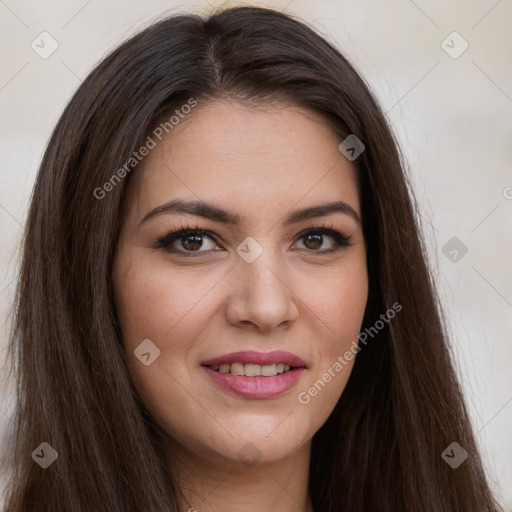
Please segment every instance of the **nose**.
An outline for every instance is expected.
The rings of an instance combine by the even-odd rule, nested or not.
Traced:
[[[297,297],[290,282],[289,274],[277,255],[273,255],[270,250],[265,250],[253,263],[248,263],[241,258],[237,263],[238,268],[231,275],[230,292],[226,312],[226,316],[229,323],[238,327],[251,328],[263,332],[268,332],[278,327],[288,328],[298,319]]]

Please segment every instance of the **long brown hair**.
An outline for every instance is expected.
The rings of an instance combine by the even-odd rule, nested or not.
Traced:
[[[358,173],[371,288],[362,328],[367,328],[397,301],[404,308],[358,353],[350,379],[334,411],[313,438],[310,471],[310,494],[316,512],[362,511],[475,512],[499,510],[486,481],[450,356],[435,288],[429,272],[416,218],[416,209],[395,138],[367,84],[339,51],[299,20],[270,9],[243,7],[216,12],[206,19],[193,15],[178,15],[158,21],[114,50],[92,71],[69,102],[50,139],[35,184],[24,238],[22,264],[15,304],[16,314],[9,351],[17,383],[17,407],[13,422],[10,478],[6,494],[7,512],[52,511],[179,511],[180,491],[159,450],[158,430],[139,400],[129,376],[113,299],[111,271],[128,183],[136,167],[99,199],[97,192],[146,140],[147,130],[163,115],[195,97],[199,102],[227,96],[243,102],[282,101],[321,113],[342,141],[352,133],[365,144],[365,150],[354,162]],[[30,455],[45,441],[58,453],[58,459],[45,470]],[[440,455],[454,441],[470,455],[454,470]]]

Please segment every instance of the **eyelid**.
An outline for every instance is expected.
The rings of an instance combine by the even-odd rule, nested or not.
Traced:
[[[334,240],[335,247],[325,250],[313,250],[301,249],[313,254],[321,255],[336,252],[351,245],[350,240],[351,236],[346,236],[334,229],[334,225],[326,226],[325,222],[320,226],[312,226],[303,230],[293,239],[294,243],[311,234],[319,232],[330,237]],[[157,249],[161,248],[166,249],[170,245],[181,238],[186,236],[195,234],[201,236],[209,238],[219,246],[218,237],[214,233],[208,230],[200,228],[196,221],[195,227],[185,226],[180,222],[181,228],[177,229],[173,227],[169,227],[168,234],[158,240],[154,248]],[[177,254],[190,256],[191,255],[211,252],[211,250],[201,251],[189,251],[177,250],[171,254]]]
[[[185,236],[195,234],[201,236],[210,238],[214,242],[219,245],[215,234],[207,230],[197,227],[193,227],[195,228],[183,226],[179,229],[172,229],[163,237],[159,239],[154,247],[156,249],[163,248],[167,248],[170,244],[179,239]],[[177,251],[182,253],[186,253],[187,251]],[[206,252],[208,251],[194,251],[196,252]],[[188,253],[192,253],[193,251],[188,251]]]

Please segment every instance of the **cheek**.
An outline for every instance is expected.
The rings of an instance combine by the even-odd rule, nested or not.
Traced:
[[[319,417],[325,420],[335,406],[345,387],[353,367],[358,349],[357,340],[360,332],[368,295],[368,279],[365,265],[353,265],[320,280],[317,288],[310,286],[302,292],[307,293],[305,302],[315,329],[317,346],[314,369],[299,391],[298,401],[312,412],[309,416],[313,422],[313,427],[318,428],[317,422]]]
[[[333,349],[341,348],[349,336],[357,337],[361,326],[368,295],[368,279],[365,265],[357,264],[331,272],[328,276],[318,276],[314,281],[312,277],[305,282],[301,292],[301,297],[305,305],[318,324],[318,328],[325,333],[325,348],[329,347]]]
[[[154,413],[155,417],[170,415],[169,410],[174,407],[183,408],[191,397],[181,392],[183,385],[188,389],[191,380],[190,369],[197,365],[198,342],[207,330],[215,311],[215,284],[221,280],[224,272],[201,273],[201,278],[194,277],[175,268],[170,271],[168,265],[145,259],[140,254],[138,260],[134,257],[119,275],[116,299],[129,371],[139,394],[147,407]],[[159,356],[148,367],[141,363],[133,352],[147,338],[160,349]]]
[[[171,272],[154,262],[150,262],[140,259],[136,265],[132,259],[131,264],[118,274],[124,276],[117,281],[116,298],[119,320],[122,327],[123,341],[126,352],[129,371],[138,393],[146,407],[157,421],[170,433],[180,426],[180,417],[175,416],[174,411],[184,409],[190,401],[190,395],[186,392],[182,392],[183,387],[190,389],[189,362],[193,359],[196,343],[207,326],[211,313],[211,305],[205,292],[213,286],[214,280],[206,276],[202,279],[189,279],[178,271]],[[134,355],[134,350],[147,338],[161,350],[158,356],[150,365],[146,366]]]
[[[140,264],[138,268],[131,267],[122,283],[118,296],[120,321],[123,327],[124,341],[128,348],[133,348],[145,338],[153,339],[156,344],[173,339],[173,347],[177,349],[193,337],[194,332],[199,332],[201,325],[201,319],[208,316],[205,310],[207,302],[203,300],[207,283],[201,281],[186,279],[175,272],[171,276],[168,272],[148,271],[146,266]]]

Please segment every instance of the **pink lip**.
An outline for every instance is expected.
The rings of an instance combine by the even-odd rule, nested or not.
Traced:
[[[297,355],[284,351],[274,351],[265,353],[254,351],[241,351],[223,355],[219,357],[202,362],[203,369],[220,387],[237,395],[247,398],[274,398],[284,393],[293,387],[298,381],[306,368],[304,361]],[[228,373],[223,373],[213,370],[210,366],[234,363],[265,365],[282,363],[290,365],[293,369],[273,377],[257,376],[253,377],[239,376]]]
[[[288,364],[293,367],[298,368],[306,367],[304,361],[296,355],[285,351],[260,352],[254,351],[241,351],[231,353],[209,360],[203,362],[202,366],[209,366],[234,363],[251,364],[263,365],[283,363],[284,364]],[[264,379],[270,379],[268,376]]]
[[[239,376],[228,373],[223,373],[213,370],[208,366],[204,366],[203,369],[220,387],[237,395],[247,398],[274,398],[284,393],[293,387],[300,378],[306,367],[297,368],[275,376],[271,377],[258,376],[254,377]]]

